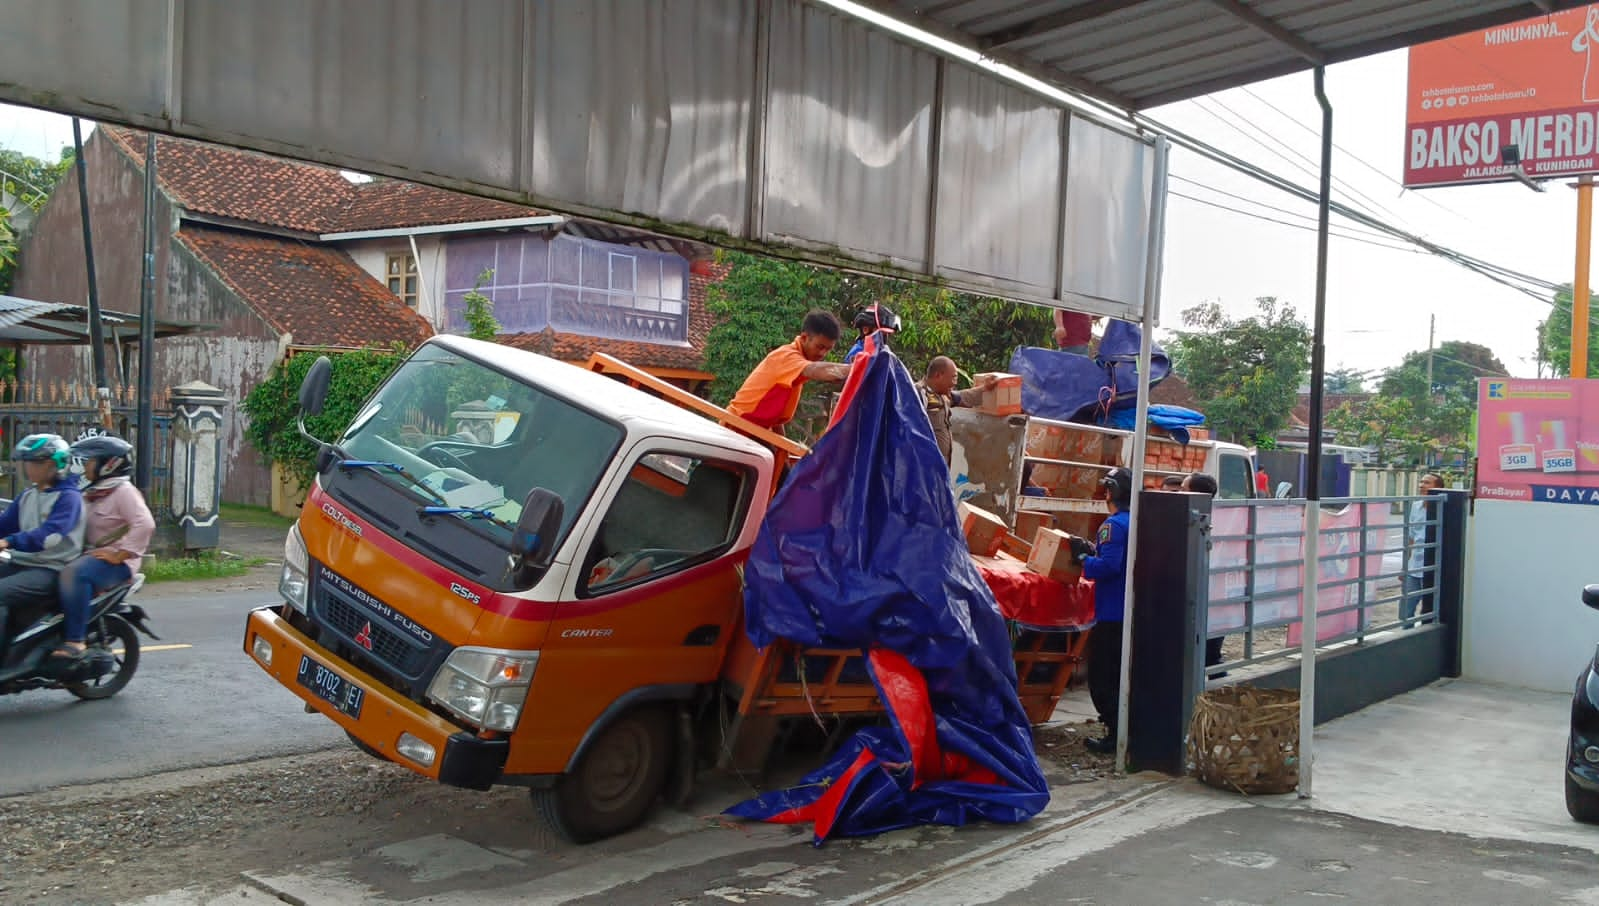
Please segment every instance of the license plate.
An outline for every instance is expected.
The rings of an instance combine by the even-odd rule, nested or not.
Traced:
[[[312,691],[319,697],[333,705],[337,710],[353,718],[359,718],[364,700],[364,690],[330,669],[318,663],[308,656],[302,655],[297,677],[299,684]]]

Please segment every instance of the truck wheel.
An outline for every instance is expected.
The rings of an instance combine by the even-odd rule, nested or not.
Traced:
[[[388,756],[381,751],[369,745],[348,730],[345,730],[347,737],[352,744],[361,751],[371,757],[380,761],[387,762],[393,761]]]
[[[1565,797],[1567,810],[1571,817],[1579,822],[1594,824],[1599,822],[1599,794],[1583,789],[1568,775],[1565,779]]]
[[[615,835],[636,826],[662,792],[671,760],[671,739],[669,713],[659,708],[632,710],[605,727],[583,755],[573,771],[559,778],[552,788],[531,790],[532,801],[543,819],[559,835],[572,843],[587,843]]]

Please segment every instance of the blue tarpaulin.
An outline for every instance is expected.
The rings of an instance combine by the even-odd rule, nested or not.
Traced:
[[[832,835],[859,836],[925,823],[962,824],[978,819],[1019,823],[1048,804],[1048,788],[1033,750],[1030,726],[1020,703],[1009,634],[994,597],[975,567],[960,531],[944,463],[910,376],[898,358],[873,342],[855,365],[833,424],[811,452],[794,467],[763,522],[746,566],[745,619],[749,638],[760,648],[785,639],[803,646],[865,649],[869,671],[890,716],[890,726],[861,730],[830,762],[793,787],[737,804],[727,814],[757,820],[814,824],[817,844]]]
[[[1106,329],[1097,354],[1094,358],[1048,349],[1022,346],[1013,355],[1009,370],[1023,378],[1022,409],[1031,415],[1054,420],[1102,423],[1110,411],[1135,405],[1138,385],[1137,362],[1141,339],[1141,329],[1128,322],[1112,320]],[[1157,344],[1152,353],[1151,387],[1165,379],[1170,371],[1169,359]]]

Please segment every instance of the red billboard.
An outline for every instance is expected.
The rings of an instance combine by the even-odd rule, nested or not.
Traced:
[[[1506,146],[1516,146],[1526,176],[1535,179],[1599,172],[1599,148],[1599,3],[1413,47],[1409,50],[1404,185],[1410,188],[1514,179],[1504,154]]]
[[[1477,473],[1474,495],[1480,499],[1512,500],[1599,506],[1599,380],[1524,380],[1493,378],[1479,381]]]

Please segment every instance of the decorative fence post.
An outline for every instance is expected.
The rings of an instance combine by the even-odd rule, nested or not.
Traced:
[[[172,436],[171,510],[180,527],[184,550],[214,549],[220,546],[219,504],[222,475],[222,410],[229,402],[221,389],[197,380],[170,389],[174,410]]]

